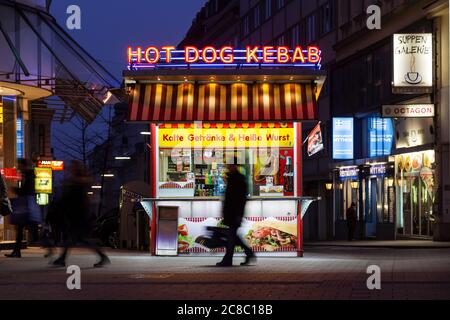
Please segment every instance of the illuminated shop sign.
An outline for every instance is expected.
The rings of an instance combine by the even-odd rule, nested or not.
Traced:
[[[372,165],[370,168],[370,174],[373,175],[384,175],[386,172],[386,166],[383,164],[379,164],[377,165]]]
[[[186,46],[181,51],[172,46],[157,47],[153,46],[145,47],[128,47],[127,56],[130,71],[145,68],[159,68],[208,67],[255,67],[268,66],[266,67],[281,66],[308,67],[309,68],[320,69],[321,57],[322,52],[318,46],[309,46],[305,47],[297,46],[293,48],[285,46],[248,46],[244,49],[236,49],[230,46],[226,46],[219,48],[211,46],[200,48],[193,46]]]
[[[396,124],[395,128],[396,132],[396,148],[406,148],[429,144],[434,143],[434,138],[433,129],[434,127],[433,118],[410,118],[406,119],[400,119],[396,120]]]
[[[52,169],[48,168],[35,168],[35,189],[36,193],[40,193],[51,194],[52,192]]]
[[[434,117],[435,113],[434,104],[411,104],[409,105],[384,105],[382,108],[382,117],[389,118],[415,118]]]
[[[393,85],[395,93],[409,93],[430,92],[429,90],[433,85],[433,38],[431,33],[420,33],[418,34],[394,34],[393,39],[393,56],[394,74]]]
[[[354,118],[333,118],[333,128],[332,132],[333,140],[333,159],[353,159],[354,155]]]
[[[54,171],[63,171],[64,169],[64,161],[56,160],[40,160],[38,163],[38,167],[41,168],[49,168],[53,170]]]
[[[354,166],[350,167],[343,167],[339,169],[339,177],[343,179],[346,178],[357,178],[359,174],[359,170],[358,167]]]
[[[251,128],[241,129],[237,128],[231,129],[222,128],[198,129],[191,128],[187,129],[166,129],[160,128],[158,132],[159,140],[159,147],[164,148],[227,148],[242,147],[246,148],[253,147],[292,147],[294,144],[294,128]]]
[[[391,119],[379,118],[368,118],[368,127],[369,149],[369,157],[381,156],[390,155],[391,153],[394,137],[394,129],[393,124]]]
[[[24,146],[24,139],[23,124],[23,120],[20,118],[19,117],[16,121],[16,155],[19,159],[24,157],[24,152],[23,154]]]

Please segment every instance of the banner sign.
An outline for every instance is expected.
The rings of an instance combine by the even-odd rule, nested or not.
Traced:
[[[307,138],[308,140],[307,150],[308,156],[311,156],[315,154],[324,149],[323,141],[322,136],[320,124],[320,121],[316,126],[310,133]]]
[[[393,60],[394,72],[393,87],[395,93],[409,93],[430,92],[433,85],[433,37],[431,33],[420,33],[416,34],[394,34],[393,39]]]
[[[16,155],[18,159],[23,158],[24,156],[24,138],[23,119],[21,118],[17,118],[16,123]]]
[[[434,117],[435,111],[434,104],[411,104],[407,105],[382,105],[382,117],[387,118],[417,118]]]
[[[350,167],[343,167],[339,169],[339,176],[341,179],[352,178],[357,178],[359,174],[359,170],[358,167],[354,166]]]
[[[38,193],[47,194],[51,194],[52,192],[52,169],[50,168],[35,168],[35,192]]]
[[[232,129],[224,128],[221,129],[217,128],[206,129],[200,128],[195,128],[169,129],[161,128],[158,130],[159,138],[159,148],[227,148],[244,147],[248,148],[252,147],[256,148],[261,147],[293,147],[294,143],[294,128],[236,128]]]
[[[333,159],[353,159],[354,155],[354,118],[333,118],[333,130],[332,134],[333,140]]]

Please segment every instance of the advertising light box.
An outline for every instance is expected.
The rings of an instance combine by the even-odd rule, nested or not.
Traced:
[[[341,160],[350,159],[354,159],[354,118],[333,118],[333,126],[332,130],[333,142],[333,159]]]
[[[433,37],[431,33],[420,33],[416,34],[394,34],[393,39],[393,61],[394,68],[393,85],[395,93],[412,93],[429,92],[433,85]]]
[[[52,192],[52,169],[50,168],[35,168],[35,189],[36,193],[47,194],[51,194]]]
[[[391,153],[394,137],[394,129],[393,124],[391,119],[383,118],[369,118],[368,121],[369,157],[383,156],[390,155]]]

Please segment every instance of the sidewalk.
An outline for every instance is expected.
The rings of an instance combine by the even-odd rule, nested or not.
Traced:
[[[345,247],[372,248],[383,248],[406,249],[429,249],[450,248],[450,242],[437,242],[429,240],[417,240],[414,239],[410,240],[390,240],[388,241],[370,240],[338,241],[304,241],[304,247],[321,246]]]

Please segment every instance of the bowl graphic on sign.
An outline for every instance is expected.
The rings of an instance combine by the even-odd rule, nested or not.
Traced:
[[[421,83],[423,78],[422,77],[418,72],[408,72],[405,76],[405,81],[410,84],[419,84]]]

